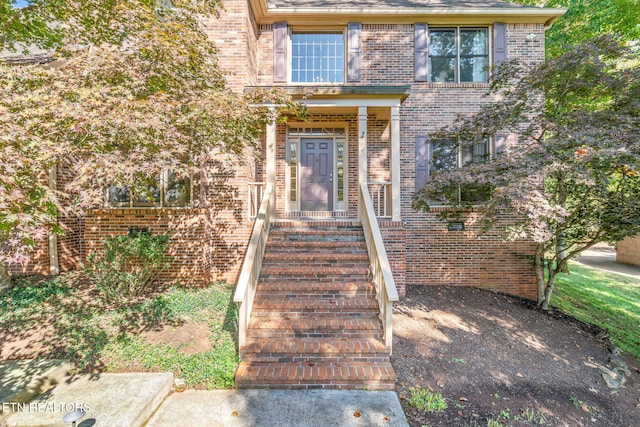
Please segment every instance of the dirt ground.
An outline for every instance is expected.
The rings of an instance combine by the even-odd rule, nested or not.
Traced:
[[[617,393],[610,390],[597,367],[608,366],[610,352],[606,335],[583,324],[555,313],[544,313],[534,309],[530,302],[488,291],[458,287],[409,287],[406,299],[397,304],[394,313],[394,338],[392,362],[398,378],[397,390],[411,426],[487,426],[488,420],[500,422],[492,425],[525,426],[532,425],[561,426],[640,427],[640,375],[638,360],[625,356],[630,373],[622,390]],[[449,407],[440,413],[426,413],[415,410],[408,403],[410,387],[428,388],[442,394]]]

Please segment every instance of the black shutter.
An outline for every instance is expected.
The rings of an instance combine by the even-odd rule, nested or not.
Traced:
[[[362,23],[348,23],[347,32],[348,53],[347,58],[347,82],[359,82],[361,79],[361,39]]]
[[[274,48],[273,67],[273,83],[287,83],[287,42],[288,38],[287,27],[287,23],[283,22],[273,23],[273,44]]]
[[[429,138],[426,136],[416,136],[415,141],[415,190],[417,191],[425,185],[429,175]]]
[[[429,81],[428,66],[428,24],[424,23],[414,23],[414,32],[415,70],[415,81]]]
[[[493,23],[493,60],[494,66],[499,66],[507,60],[507,46],[506,27],[506,23]]]

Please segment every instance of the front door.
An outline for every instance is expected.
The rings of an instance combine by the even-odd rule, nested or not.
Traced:
[[[300,198],[301,204],[300,209],[303,211],[333,211],[333,139],[302,139],[300,145],[301,145],[300,166]]]

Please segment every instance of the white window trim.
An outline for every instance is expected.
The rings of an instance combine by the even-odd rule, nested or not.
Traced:
[[[427,46],[428,80],[429,84],[442,85],[455,85],[478,84],[488,84],[491,72],[491,66],[493,63],[493,26],[484,26],[446,25],[430,25],[427,31]],[[460,68],[460,29],[483,29],[487,31],[487,66],[489,67],[486,72],[487,74],[487,79],[483,82],[462,82],[459,80]],[[446,29],[455,29],[456,33],[456,53],[457,51],[456,62],[457,66],[454,74],[455,78],[453,82],[437,82],[432,80],[431,59],[430,51],[431,45],[431,30],[444,30]]]
[[[463,158],[463,154],[461,148],[460,150],[461,145],[458,137],[454,137],[458,141],[456,157],[457,155],[457,164],[456,169],[460,169],[464,167],[462,164]],[[491,137],[487,137],[489,150],[488,149],[489,162],[492,162],[494,158],[494,148],[495,138]],[[429,166],[431,163],[433,154],[432,151],[432,143],[434,140],[453,139],[453,138],[434,138],[428,140],[427,144],[428,154],[428,158]],[[457,190],[458,194],[458,199],[459,203],[464,202],[461,199],[461,190],[459,185]],[[446,207],[449,205],[434,202],[433,206],[438,207]],[[428,168],[427,182],[431,175],[432,171],[430,166]],[[479,206],[477,205],[471,205],[474,206]]]
[[[183,206],[169,205],[165,205],[165,200],[168,182],[169,182],[168,177],[169,170],[163,170],[161,173],[161,178],[160,183],[161,187],[159,204],[139,205],[134,205],[134,200],[136,196],[130,191],[129,202],[113,203],[109,202],[109,186],[106,187],[104,191],[104,207],[108,209],[187,209],[193,207],[194,193],[194,183],[193,177],[189,177],[189,199],[187,204]]]
[[[347,27],[336,28],[334,29],[329,28],[325,29],[296,29],[289,27],[288,29],[287,46],[287,80],[288,84],[299,86],[341,86],[346,84],[347,78]],[[293,46],[292,37],[293,33],[304,33],[342,33],[343,45],[342,53],[343,57],[342,82],[337,83],[323,82],[292,82],[293,64]]]

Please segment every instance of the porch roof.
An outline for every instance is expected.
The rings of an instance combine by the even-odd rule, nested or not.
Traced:
[[[389,85],[385,86],[377,85],[331,85],[309,86],[249,86],[245,87],[245,92],[249,93],[255,90],[277,88],[282,90],[294,99],[300,99],[304,98],[305,101],[315,99],[375,99],[393,99],[402,102],[410,95],[411,85]]]

